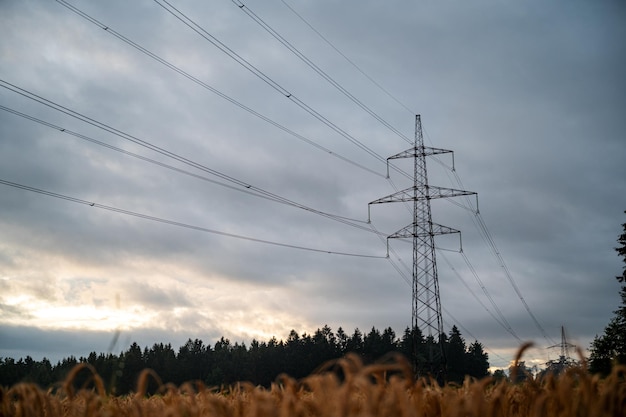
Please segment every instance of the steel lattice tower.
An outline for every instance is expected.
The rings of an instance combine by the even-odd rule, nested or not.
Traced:
[[[445,359],[441,337],[443,330],[439,286],[436,261],[434,236],[461,232],[449,227],[433,223],[431,213],[431,199],[477,194],[468,191],[432,186],[428,184],[426,157],[439,154],[449,153],[453,151],[424,146],[420,114],[416,115],[414,147],[387,158],[388,167],[391,159],[413,158],[413,186],[369,203],[374,204],[397,202],[413,202],[413,223],[388,236],[388,238],[413,239],[412,293],[412,317],[413,335],[418,328],[431,342],[428,347],[425,358],[418,358],[418,348],[414,342],[413,360],[416,372],[440,376],[445,366]]]
[[[569,348],[576,348],[576,345],[569,343],[567,340],[564,328],[564,326],[561,326],[561,343],[556,345],[548,346],[548,349],[555,348],[559,347],[561,351],[559,359],[559,363],[568,363],[572,362],[569,353]]]

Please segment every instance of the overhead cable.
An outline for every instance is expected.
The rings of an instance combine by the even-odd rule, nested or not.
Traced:
[[[498,261],[500,266],[503,270],[508,280],[525,309],[544,338],[551,343],[556,344],[556,342],[549,336],[532,311],[522,294],[513,277],[500,252],[496,245],[494,240],[478,210],[473,213],[479,225],[479,230],[490,247],[493,254]],[[462,185],[460,178],[455,170],[453,173],[459,185]],[[471,202],[469,199],[466,203],[471,206]]]
[[[478,339],[470,332],[446,309],[442,305],[442,310],[457,324],[463,331],[476,341],[478,341]],[[509,361],[496,353],[492,350],[487,347],[487,346],[481,343],[479,343],[485,347],[485,350],[487,350],[504,362],[508,364]]]
[[[114,212],[165,224],[228,237],[276,246],[328,254],[354,257],[380,259],[385,259],[387,256],[380,256],[343,252],[320,249],[284,243],[240,235],[216,230],[167,219],[162,218],[102,204],[73,197],[5,180],[0,179],[0,184],[68,201]]]
[[[522,294],[502,256],[496,245],[494,240],[483,219],[478,208],[473,206],[471,199],[465,196],[467,206],[460,206],[467,209],[469,206],[469,210],[473,215],[471,218],[481,237],[499,263],[518,298],[522,303],[525,309],[540,332],[545,339],[552,344],[557,344],[547,333],[536,317],[533,313]],[[463,188],[463,184],[459,175],[453,166],[450,171],[452,172],[457,186]],[[446,171],[446,174],[452,184],[453,182]],[[425,132],[427,138],[429,133]]]
[[[406,110],[412,116],[413,116],[418,113],[412,110],[393,95],[386,89],[369,75],[340,50],[301,15],[291,6],[284,0],[281,0],[284,5],[322,39],[326,43],[349,63],[359,72],[394,101]]]
[[[266,194],[255,192],[252,187],[248,188],[240,188],[193,173],[164,163],[114,146],[59,126],[53,124],[2,105],[0,105],[0,109],[72,136],[124,154],[167,169],[230,189],[268,200],[302,209],[339,222],[368,232],[372,232],[371,228],[354,222],[364,223],[362,221],[353,219],[328,213],[318,210],[296,203],[294,204],[288,200],[280,198],[276,198]]]
[[[398,265],[397,266],[390,255],[388,258],[389,262],[407,284],[412,287],[412,279],[407,275],[411,273],[408,267],[402,260],[395,251],[391,250],[392,253],[398,260],[408,273],[408,274],[403,271]],[[454,321],[457,325],[463,329],[463,331],[469,335],[476,340],[478,339],[470,333],[456,318],[442,306],[442,308]],[[506,360],[496,353],[491,352],[496,356],[505,362]],[[492,315],[492,316],[497,322],[501,324],[497,318]],[[485,349],[490,350],[485,344]],[[481,303],[480,300],[476,299]]]
[[[30,99],[45,105],[58,111],[113,134],[117,136],[163,155],[200,170],[206,172],[244,188],[250,190],[266,195],[276,200],[280,200],[306,210],[314,211],[308,207],[285,198],[243,181],[201,164],[193,161],[163,148],[112,127],[68,108],[46,99],[31,92],[0,79],[0,86],[10,90]],[[348,218],[342,216],[330,215],[330,216],[352,221],[357,222],[366,223],[366,221]]]
[[[293,102],[308,113],[362,150],[381,162],[387,163],[387,159],[383,157],[331,121],[283,87],[270,77],[222,42],[185,14],[165,0],[153,0],[161,7],[196,33],[260,79],[279,93]],[[390,166],[402,175],[410,178],[409,174],[393,165]]]
[[[241,10],[290,51],[308,66],[334,87],[362,109],[373,117],[379,122],[408,143],[412,144],[412,140],[407,137],[386,121],[347,90],[327,73],[317,65],[286,39],[275,30],[271,26],[255,13],[245,4],[238,0],[230,0]]]
[[[447,263],[449,267],[470,293],[489,314],[493,317],[495,321],[520,342],[523,342],[513,330],[509,323],[505,320],[502,320],[503,316],[501,310],[498,308],[493,299],[488,293],[486,288],[476,273],[475,269],[469,264],[469,260],[464,256],[466,263],[470,265],[470,269],[475,275],[479,284],[498,313],[501,318],[496,317],[493,313],[477,296],[447,258],[444,253],[440,252],[440,254]]]
[[[483,292],[494,308],[500,319],[505,326],[506,329],[516,338],[521,341],[521,340],[516,334],[513,330],[511,326],[506,319],[486,288],[473,266],[470,262],[465,253],[466,252],[460,251],[461,255],[466,263],[472,274],[479,284]]]
[[[97,26],[104,30],[108,33],[172,70],[234,105],[281,130],[298,139],[328,154],[354,166],[380,177],[386,178],[386,174],[382,174],[339,154],[338,154],[306,137],[295,132],[277,122],[245,105],[190,74],[166,60],[131,40],[77,8],[63,0],[55,0],[60,4]]]

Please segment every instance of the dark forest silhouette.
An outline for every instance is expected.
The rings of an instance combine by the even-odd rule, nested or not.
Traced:
[[[43,387],[49,387],[62,380],[79,363],[87,363],[94,367],[112,394],[125,394],[134,390],[137,377],[144,368],[155,370],[164,383],[180,384],[190,381],[199,381],[208,386],[224,386],[241,381],[248,381],[255,385],[269,386],[279,375],[284,373],[295,378],[302,378],[312,373],[322,364],[350,353],[355,353],[361,356],[364,362],[371,362],[391,352],[399,353],[408,358],[412,357],[413,343],[417,342],[417,356],[424,355],[435,341],[433,337],[424,338],[419,331],[414,332],[407,328],[399,339],[390,327],[381,332],[373,327],[366,335],[357,328],[350,336],[340,327],[334,333],[327,325],[311,334],[299,334],[293,329],[285,341],[273,338],[266,342],[252,341],[248,347],[245,343],[232,343],[222,336],[213,346],[207,345],[200,339],[189,340],[175,352],[171,344],[156,343],[151,347],[142,348],[136,343],[132,343],[129,348],[118,355],[92,352],[86,357],[76,358],[72,356],[65,358],[54,365],[47,358],[37,361],[28,356],[24,359],[0,358],[0,386],[10,386],[19,382],[34,382]],[[480,378],[488,375],[488,355],[484,352],[482,344],[476,341],[468,346],[455,325],[448,335],[441,335],[447,361],[447,382],[462,382],[466,375]]]

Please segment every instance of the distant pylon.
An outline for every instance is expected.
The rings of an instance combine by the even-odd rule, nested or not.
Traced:
[[[561,326],[561,343],[554,345],[548,347],[548,349],[555,348],[560,348],[561,352],[558,360],[549,360],[546,364],[546,368],[544,372],[549,372],[557,375],[563,372],[570,367],[576,366],[580,363],[578,361],[571,358],[569,352],[569,348],[576,348],[577,346],[570,343],[567,340],[565,331],[564,326]]]
[[[442,341],[443,330],[439,286],[435,252],[434,235],[460,233],[458,230],[432,222],[430,201],[433,199],[476,194],[468,191],[432,186],[428,184],[426,161],[427,156],[453,152],[450,150],[426,147],[424,145],[420,115],[416,115],[415,126],[415,139],[413,148],[387,158],[388,168],[390,159],[413,158],[413,186],[369,203],[368,208],[372,204],[413,201],[413,223],[388,236],[388,238],[413,238],[412,303],[412,327],[413,335],[418,328],[427,339],[426,351],[420,356],[417,344],[413,342],[413,362],[417,374],[430,374],[434,376],[441,376],[445,369],[445,357]]]
[[[550,346],[547,348],[560,348],[561,351],[559,360],[563,362],[571,360],[569,352],[569,348],[576,348],[576,345],[571,344],[567,340],[565,331],[563,326],[561,326],[561,343],[556,345]]]

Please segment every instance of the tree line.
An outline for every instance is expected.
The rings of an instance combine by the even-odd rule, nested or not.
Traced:
[[[137,376],[145,367],[154,370],[164,383],[180,384],[191,381],[199,381],[210,386],[225,386],[241,381],[248,381],[255,385],[269,386],[282,372],[294,378],[301,378],[310,374],[327,361],[340,358],[349,353],[359,354],[366,364],[391,352],[397,352],[410,359],[415,354],[423,358],[436,341],[432,336],[424,337],[419,330],[406,329],[400,338],[389,326],[381,332],[374,327],[365,335],[358,328],[349,336],[340,326],[335,333],[326,325],[312,334],[299,334],[293,329],[285,341],[273,338],[266,342],[254,340],[248,346],[244,343],[232,343],[226,338],[222,337],[211,346],[199,339],[189,340],[176,351],[170,344],[156,343],[151,347],[142,348],[136,343],[132,343],[129,348],[118,355],[92,352],[86,357],[68,356],[54,365],[46,358],[36,362],[29,355],[24,359],[0,358],[0,386],[10,386],[20,382],[34,382],[43,387],[50,387],[64,379],[71,369],[80,363],[87,363],[93,366],[106,385],[109,392],[120,395],[128,393],[135,389]],[[453,326],[449,334],[440,336],[447,364],[446,381],[461,383],[466,375],[481,378],[488,375],[489,361],[482,344],[477,341],[467,345],[457,327]],[[74,382],[80,385],[88,375],[83,375]]]

